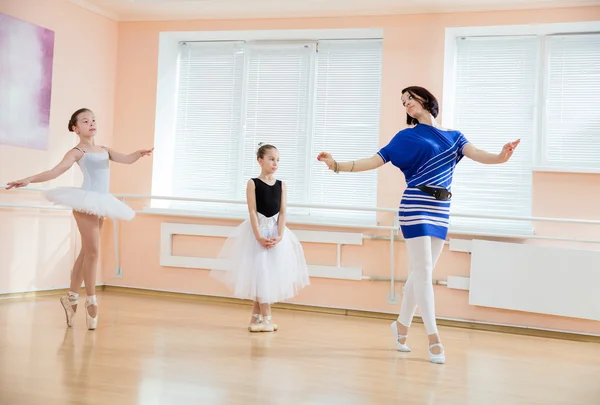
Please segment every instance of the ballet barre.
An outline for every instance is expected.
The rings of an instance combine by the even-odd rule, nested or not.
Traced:
[[[600,225],[600,220],[595,220],[564,218],[521,216],[495,215],[475,214],[456,212],[451,211],[449,215],[456,217],[509,220],[517,220],[539,222],[572,223],[594,225]],[[246,200],[216,199],[164,196],[133,194],[113,193],[114,196],[123,200],[131,199],[167,200],[176,201],[216,203],[237,204],[246,205]],[[288,203],[287,207],[330,209],[337,210],[384,212],[398,214],[398,208],[368,207],[342,205],[310,204]],[[369,229],[384,229],[387,227],[377,226],[370,226],[362,224],[347,225],[350,227]],[[17,190],[45,192],[48,189],[28,186]],[[507,234],[506,237],[525,238],[529,238],[529,235],[515,234]],[[0,191],[5,191],[6,184],[0,184]],[[481,235],[497,236],[494,234],[482,233]],[[39,206],[45,209],[53,206]],[[22,205],[14,205],[18,208]],[[337,226],[337,224],[333,224],[330,226]]]

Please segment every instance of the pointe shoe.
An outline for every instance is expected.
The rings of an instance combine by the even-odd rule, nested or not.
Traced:
[[[445,362],[445,356],[444,349],[441,343],[436,343],[429,345],[429,352],[430,362],[437,364],[444,364]],[[440,354],[434,354],[431,352],[431,348],[435,347],[439,346],[442,350]]]
[[[97,305],[96,295],[92,295],[94,296],[88,296],[86,299],[85,305],[86,319],[86,323],[89,331],[90,330],[95,330],[97,326],[98,320],[98,313],[96,313],[96,315],[93,319],[90,315],[88,311],[88,307],[94,305],[97,307],[98,303]]]
[[[399,342],[399,339],[403,339],[407,337],[407,335],[399,335],[396,321],[394,321],[390,326],[395,337],[396,348],[398,351],[405,352],[411,352],[411,349],[405,344]]]
[[[258,321],[259,322],[249,324],[248,329],[251,332],[260,332],[264,331],[265,327],[263,320],[262,315],[258,314],[252,314],[252,317],[257,319]]]
[[[77,305],[78,301],[79,295],[75,293],[70,292],[66,295],[61,297],[60,301],[65,311],[66,318],[66,322],[68,327],[72,327],[74,323],[75,312],[73,309],[73,305]]]
[[[277,324],[271,322],[272,316],[270,315],[264,317],[264,321],[267,326],[271,326],[273,331],[277,331],[278,327]]]

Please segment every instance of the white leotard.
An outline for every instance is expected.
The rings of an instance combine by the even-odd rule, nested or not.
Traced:
[[[83,153],[83,155],[77,162],[83,174],[84,179],[81,188],[85,190],[89,190],[108,194],[110,185],[110,172],[109,165],[110,161],[108,152],[105,150],[101,152],[85,152],[77,147],[75,148]]]

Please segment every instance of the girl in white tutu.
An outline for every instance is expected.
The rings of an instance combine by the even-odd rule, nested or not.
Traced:
[[[68,129],[78,135],[80,141],[77,146],[67,152],[61,162],[52,169],[21,180],[9,182],[6,189],[24,187],[31,183],[45,182],[56,178],[65,172],[75,163],[79,165],[84,177],[82,187],[60,187],[45,191],[45,197],[56,204],[71,207],[81,236],[82,248],[72,270],[69,293],[59,299],[65,311],[67,326],[72,327],[78,303],[79,291],[84,280],[87,297],[85,304],[87,328],[91,330],[96,329],[98,320],[97,311],[97,301],[95,293],[96,271],[99,248],[100,230],[105,216],[114,219],[131,220],[135,215],[134,211],[127,205],[110,194],[109,189],[110,177],[109,160],[119,163],[132,164],[142,157],[151,154],[152,150],[142,150],[128,154],[122,154],[103,146],[97,146],[94,141],[97,129],[95,117],[92,111],[84,108],[76,111],[69,120]]]
[[[249,327],[250,332],[271,332],[277,329],[277,325],[271,322],[270,304],[282,301],[296,296],[299,290],[310,283],[302,246],[297,238],[286,226],[286,184],[274,178],[274,174],[278,167],[279,153],[275,146],[267,144],[259,144],[257,159],[262,169],[259,177],[248,180],[246,193],[249,214],[249,218],[233,231],[226,241],[219,256],[222,263],[221,268],[211,270],[211,276],[225,283],[233,292],[235,297],[253,300],[252,318]]]

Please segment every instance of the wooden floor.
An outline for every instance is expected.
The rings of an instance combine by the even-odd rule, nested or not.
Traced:
[[[377,404],[496,405],[541,404],[600,405],[600,344],[586,343],[453,328],[440,328],[448,357],[445,366],[428,363],[425,333],[421,324],[415,324],[408,340],[414,352],[406,354],[395,351],[388,321],[384,320],[282,310],[273,313],[280,330],[274,333],[251,334],[246,330],[250,307],[239,305],[198,303],[105,292],[99,294],[100,322],[97,331],[87,331],[83,311],[78,312],[75,326],[70,329],[65,327],[64,314],[57,297],[0,301],[0,405],[57,404],[147,405],[222,404],[339,404],[350,405]]]

